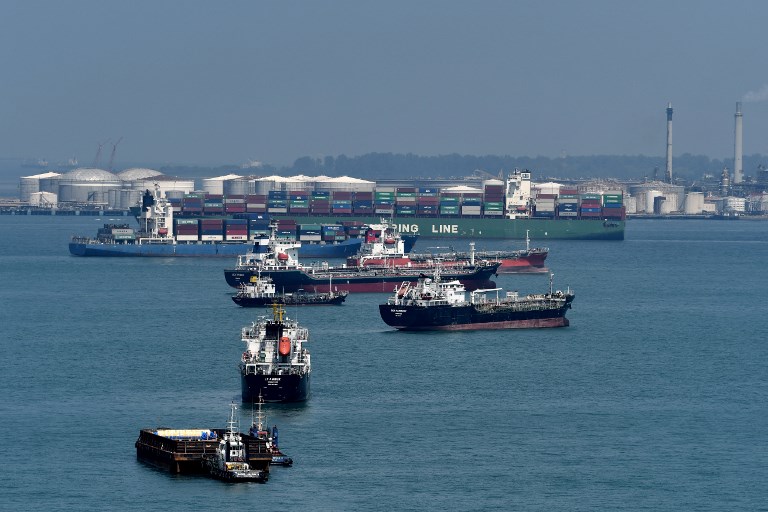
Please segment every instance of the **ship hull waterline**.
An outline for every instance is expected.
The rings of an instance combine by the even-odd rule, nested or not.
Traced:
[[[247,254],[253,247],[253,242],[212,243],[208,242],[188,243],[148,243],[144,244],[130,243],[113,243],[69,242],[69,253],[76,256],[93,257],[233,257]],[[302,244],[298,254],[300,258],[309,259],[324,259],[345,258],[357,254],[361,247],[362,239],[349,239],[342,242],[331,244]]]
[[[403,306],[384,304],[379,306],[381,318],[386,324],[399,330],[422,331],[445,330],[486,330],[509,329],[546,328],[566,327],[571,325],[565,315],[570,305],[548,310],[504,312],[482,314],[475,311],[473,306],[457,307],[434,307],[428,308],[416,306]]]
[[[267,403],[301,402],[308,400],[310,393],[310,373],[299,375],[295,374],[281,375],[243,374],[241,368],[241,394],[243,403],[255,403],[260,399]]]
[[[395,216],[385,219],[390,225],[394,225],[401,234],[417,234],[422,238],[430,238],[445,239],[458,238],[478,240],[483,239],[498,239],[525,240],[528,236],[535,240],[624,240],[625,220],[585,219],[555,219],[533,218],[513,219],[481,217],[417,217]],[[306,218],[318,223],[333,223],[346,220],[353,220],[365,223],[377,223],[382,221],[382,216],[360,215],[319,216],[315,215],[304,217],[300,214],[270,214],[276,218],[292,218],[298,220]]]
[[[367,273],[363,276],[350,274],[346,275],[333,275],[321,274],[314,275],[300,270],[285,270],[276,272],[262,271],[261,275],[266,275],[270,277],[278,290],[286,292],[295,292],[301,289],[308,292],[320,293],[328,291],[330,286],[335,290],[353,293],[390,293],[405,280],[414,283],[419,279],[419,273],[400,274],[396,273],[383,275]],[[448,272],[443,273],[446,279],[458,279],[469,290],[495,287],[495,283],[490,278],[495,275],[497,266],[491,266],[476,271],[470,274],[452,274]],[[235,288],[247,283],[258,275],[258,271],[242,270],[225,270],[225,277],[228,284]]]
[[[236,304],[242,307],[270,307],[276,304],[288,306],[311,306],[334,305],[343,305],[347,295],[339,295],[332,298],[326,298],[313,300],[291,299],[287,299],[281,296],[269,297],[247,297],[233,296],[232,299]]]

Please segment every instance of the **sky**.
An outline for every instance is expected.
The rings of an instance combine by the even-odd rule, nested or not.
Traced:
[[[592,155],[598,154],[664,156],[666,149],[666,105],[671,101],[674,109],[673,152],[732,159],[735,105],[743,100],[744,154],[768,154],[768,69],[765,63],[768,3],[761,0],[712,1],[636,0],[453,1],[449,0],[204,1],[156,0],[1,0],[0,5],[0,157],[63,160],[76,155],[81,164],[93,164],[100,143],[106,156],[117,141],[116,161],[213,165],[253,160],[284,166],[303,156],[354,156],[372,152],[529,156]]]

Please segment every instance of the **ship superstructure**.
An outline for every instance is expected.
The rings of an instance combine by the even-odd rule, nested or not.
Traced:
[[[240,364],[242,402],[254,402],[262,398],[265,402],[296,402],[308,400],[310,392],[311,362],[309,352],[303,345],[308,342],[309,332],[295,321],[287,318],[282,305],[273,305],[273,319],[261,319],[242,329],[241,338],[245,345]]]

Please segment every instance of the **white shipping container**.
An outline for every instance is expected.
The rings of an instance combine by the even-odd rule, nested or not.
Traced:
[[[229,234],[227,235],[226,236],[226,240],[231,241],[244,241],[248,239],[247,235],[239,234],[235,235]]]
[[[199,239],[197,235],[177,235],[176,238],[177,241],[198,241]]]
[[[223,241],[224,237],[224,235],[219,235],[221,234],[213,235],[210,234],[206,235],[201,235],[200,239],[203,241]]]
[[[321,235],[300,235],[299,238],[300,241],[321,241],[322,239]]]
[[[578,216],[578,212],[564,212],[562,211],[558,213],[559,218],[560,217],[576,217]]]
[[[268,208],[268,212],[271,213],[287,213],[288,211],[289,210],[285,207],[281,208],[277,208],[273,207],[274,208]]]

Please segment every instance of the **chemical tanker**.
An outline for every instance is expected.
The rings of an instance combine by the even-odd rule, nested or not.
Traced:
[[[473,290],[468,301],[465,287],[458,281],[441,279],[440,270],[437,266],[432,278],[423,274],[415,286],[404,281],[387,303],[379,305],[380,315],[385,323],[400,330],[462,330],[563,327],[570,325],[565,316],[574,298],[574,294],[569,290],[565,292],[552,290],[552,278],[550,274],[550,289],[548,293],[528,295],[522,298],[515,292],[510,292],[503,298],[499,297],[500,288]],[[490,292],[496,292],[496,297],[487,297]]]
[[[277,290],[284,292],[296,292],[300,290],[317,293],[328,291],[367,292],[390,292],[403,281],[416,282],[422,272],[430,272],[438,262],[434,261],[404,265],[396,264],[402,257],[392,258],[385,257],[383,265],[347,264],[332,266],[326,262],[303,265],[299,262],[298,252],[301,246],[300,242],[288,242],[276,238],[273,232],[269,239],[259,241],[252,252],[244,256],[238,256],[238,262],[235,268],[224,271],[226,281],[231,287],[240,288],[265,276],[269,277]],[[449,266],[445,266],[445,275],[453,279],[459,280],[470,290],[493,285],[491,279],[497,272],[501,262],[484,260],[476,261],[473,252],[469,261],[455,261]],[[398,247],[392,250],[393,254],[401,254],[403,243],[399,238],[392,244],[387,244],[386,238],[383,243],[372,244],[382,250],[391,245]],[[371,230],[379,232],[378,241],[387,228],[383,225],[372,225]],[[370,254],[371,257],[378,259],[378,254]]]

